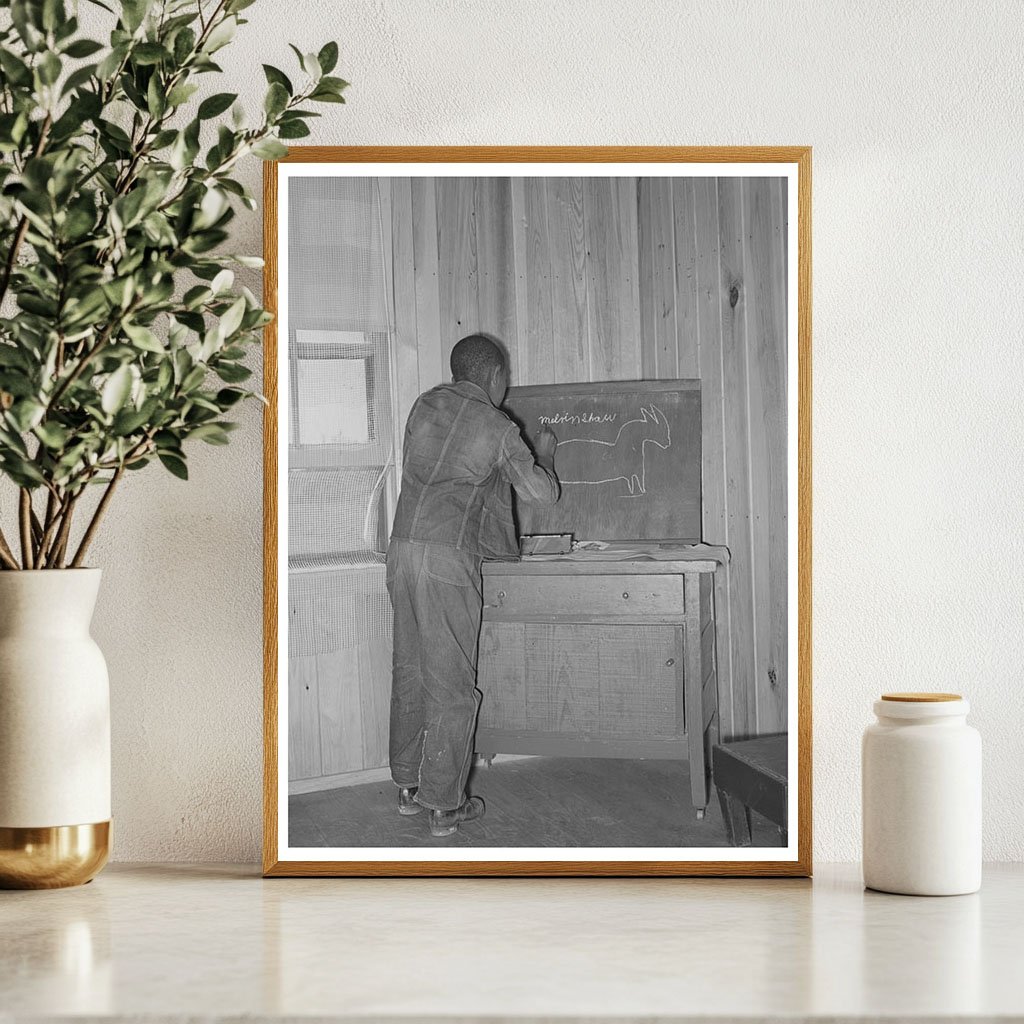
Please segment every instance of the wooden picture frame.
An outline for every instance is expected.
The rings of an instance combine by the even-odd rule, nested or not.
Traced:
[[[810,876],[812,867],[811,771],[811,151],[809,147],[293,147],[281,162],[267,162],[264,173],[264,305],[276,319],[264,329],[264,800],[263,872],[265,876]],[[518,847],[435,853],[428,857],[405,848],[363,856],[357,846],[345,849],[345,857],[326,847],[323,858],[311,855],[310,848],[290,847],[281,823],[287,820],[287,737],[280,726],[287,711],[286,680],[282,678],[282,558],[279,535],[285,510],[280,501],[288,425],[279,420],[280,386],[287,341],[279,338],[279,325],[287,311],[279,308],[283,185],[297,174],[379,175],[378,180],[410,182],[394,194],[389,191],[385,213],[398,223],[394,212],[400,202],[411,216],[410,195],[424,184],[417,179],[461,176],[507,181],[522,196],[520,180],[559,179],[587,184],[589,174],[603,174],[624,192],[625,227],[617,221],[614,230],[638,232],[635,296],[642,293],[643,306],[631,307],[639,327],[636,379],[698,376],[725,395],[726,387],[748,387],[746,349],[729,348],[737,344],[723,330],[723,317],[752,339],[767,337],[771,330],[757,321],[766,315],[758,290],[768,286],[753,272],[746,281],[742,268],[751,269],[750,246],[758,231],[779,231],[782,263],[773,248],[773,275],[781,265],[786,299],[772,314],[783,325],[781,378],[774,380],[777,408],[781,416],[783,438],[765,442],[756,428],[767,407],[742,412],[749,447],[744,458],[765,457],[769,442],[783,453],[788,482],[782,520],[789,543],[781,546],[785,567],[784,636],[735,640],[717,624],[714,677],[716,731],[720,724],[721,665],[737,663],[730,680],[739,680],[753,659],[742,644],[771,643],[782,652],[783,678],[763,681],[786,692],[779,700],[787,734],[789,808],[780,826],[786,846],[775,852],[759,847],[748,852],[724,846],[721,851],[691,847],[644,857],[628,848],[599,851],[599,857],[588,846],[517,855]],[[662,343],[666,331],[658,316],[671,304],[677,338],[686,330],[687,317],[707,314],[722,340],[705,375],[684,372],[678,348]],[[731,598],[722,588],[720,565],[708,561],[676,566],[697,637],[709,606],[724,609]],[[732,795],[721,793],[723,809],[758,799],[759,776],[744,775],[748,768],[727,742],[713,753],[703,732],[699,750],[712,771],[739,781]],[[431,243],[437,224],[413,225],[400,234],[382,219],[382,239],[393,306],[400,260],[410,275],[425,230]],[[744,545],[751,566],[760,544],[771,543],[767,514],[754,507],[753,487],[747,482],[745,519],[736,546]],[[522,244],[523,218],[511,220],[513,267],[509,273],[520,282],[531,271],[515,248]],[[736,426],[720,422],[704,449],[724,467],[726,430]],[[404,382],[395,407],[405,412],[415,396],[417,376]],[[744,600],[753,602],[767,599],[768,577],[764,572]],[[514,315],[529,316],[528,299],[513,284]],[[431,315],[437,317],[437,294],[409,294],[414,315],[417,300],[433,304]],[[725,468],[720,482],[721,499],[713,514],[726,521]],[[733,711],[733,734],[740,737],[753,730]],[[391,330],[403,329],[408,344],[410,328],[396,311]],[[673,195],[695,195],[692,208],[673,203]],[[693,237],[689,264],[677,242]],[[716,222],[702,237],[701,209]],[[739,329],[730,317],[738,308],[747,319]],[[765,206],[768,187],[772,196],[782,196],[781,205]],[[714,288],[705,288],[704,272],[717,274]],[[591,372],[589,380],[630,379]],[[745,607],[731,613],[737,624],[750,612]],[[440,359],[426,383],[439,383]],[[678,298],[684,288],[691,304],[682,310]],[[709,572],[704,585],[690,572]],[[432,210],[433,186],[424,194]],[[705,502],[710,501],[705,461]],[[777,559],[771,568],[777,579],[781,568]],[[694,707],[702,715],[699,689]],[[687,659],[694,657],[692,646],[685,647]]]

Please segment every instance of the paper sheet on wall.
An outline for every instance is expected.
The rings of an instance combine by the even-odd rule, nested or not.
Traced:
[[[369,422],[368,391],[365,359],[302,359],[297,360],[298,417],[299,443],[303,445],[334,444],[364,444],[369,442]]]

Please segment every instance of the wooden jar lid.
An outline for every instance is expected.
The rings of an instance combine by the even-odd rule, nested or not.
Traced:
[[[932,692],[906,692],[904,693],[889,693],[881,695],[881,700],[887,701],[913,703],[962,701],[961,695],[952,693]]]

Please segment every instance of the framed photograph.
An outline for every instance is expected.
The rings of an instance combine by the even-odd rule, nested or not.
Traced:
[[[809,875],[811,871],[811,158],[810,148],[406,148],[296,147],[265,170],[265,306],[276,315],[265,337],[265,876],[352,875]]]

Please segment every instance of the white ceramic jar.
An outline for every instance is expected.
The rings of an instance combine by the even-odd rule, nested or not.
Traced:
[[[958,895],[978,891],[981,883],[981,743],[979,733],[965,722],[970,705],[958,695],[934,693],[885,694],[873,707],[878,720],[864,731],[862,750],[863,852],[864,884],[871,889],[914,895]]]

